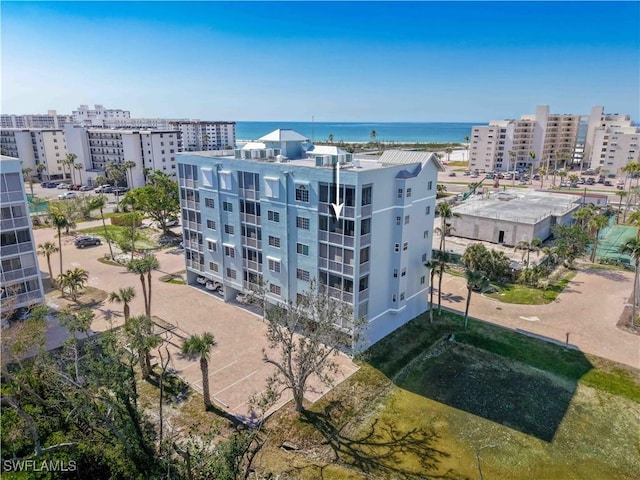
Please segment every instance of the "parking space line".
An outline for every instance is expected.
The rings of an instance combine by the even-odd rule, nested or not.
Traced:
[[[260,370],[254,370],[253,372],[249,374],[237,381],[218,391],[213,395],[217,395],[216,396],[234,386],[242,382],[252,376]]]

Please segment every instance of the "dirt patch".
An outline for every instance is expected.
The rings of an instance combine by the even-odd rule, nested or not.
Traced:
[[[633,307],[627,304],[624,308],[620,316],[616,325],[620,329],[626,332],[636,335],[640,336],[640,325],[636,320],[636,324],[635,328],[632,321]],[[636,316],[640,310],[640,309],[636,309]],[[631,298],[630,301],[634,301]]]

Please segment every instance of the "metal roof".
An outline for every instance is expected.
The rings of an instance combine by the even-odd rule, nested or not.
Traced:
[[[308,141],[308,138],[290,129],[278,129],[258,139],[260,141],[272,141],[276,142],[297,141]]]
[[[380,157],[379,162],[384,165],[399,165],[419,163],[424,164],[430,161],[434,162],[438,170],[443,171],[445,170],[435,154],[431,152],[422,152],[399,150],[386,150]]]

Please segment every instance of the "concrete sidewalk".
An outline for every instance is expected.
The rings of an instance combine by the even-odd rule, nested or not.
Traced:
[[[568,342],[583,351],[592,354],[640,369],[640,336],[623,331],[616,326],[633,288],[633,273],[621,271],[595,270],[579,271],[554,302],[546,305],[519,305],[503,303],[483,295],[473,294],[470,306],[470,315],[496,324],[550,338],[562,343]],[[464,314],[467,291],[465,278],[444,274],[442,305]]]

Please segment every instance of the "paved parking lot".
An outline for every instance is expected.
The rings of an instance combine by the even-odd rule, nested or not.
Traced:
[[[265,337],[266,326],[259,316],[237,307],[223,302],[216,296],[196,287],[159,282],[159,278],[166,273],[175,273],[184,269],[183,256],[164,249],[157,254],[161,267],[159,271],[153,273],[152,313],[177,327],[174,332],[164,335],[172,358],[171,365],[195,389],[201,392],[202,380],[198,361],[189,361],[179,356],[180,342],[190,335],[208,331],[214,334],[217,344],[211,355],[209,380],[211,388],[211,394],[216,403],[234,415],[243,416],[248,414],[247,401],[251,395],[261,392],[265,387],[265,381],[274,370],[263,362],[262,350],[268,346]],[[144,312],[141,290],[138,276],[127,272],[124,268],[102,264],[96,260],[109,251],[106,245],[77,249],[73,246],[73,237],[63,237],[63,260],[65,269],[79,267],[89,271],[89,285],[110,292],[126,286],[134,286],[138,295],[131,304],[132,316]],[[114,325],[121,325],[123,321],[121,305],[106,302],[95,309],[97,317],[92,326],[94,331],[103,331]],[[347,356],[340,354],[337,358],[342,370],[337,381],[342,381],[356,371],[357,367]],[[47,228],[34,231],[36,245],[45,241],[56,241],[54,229]],[[52,258],[53,275],[59,274],[57,258]],[[327,391],[326,387],[318,394],[309,395],[309,400],[314,401]],[[39,260],[42,272],[47,272],[46,260],[43,256]],[[88,222],[80,225],[86,227],[100,224],[100,222]],[[278,406],[289,400],[290,396],[285,395]]]

